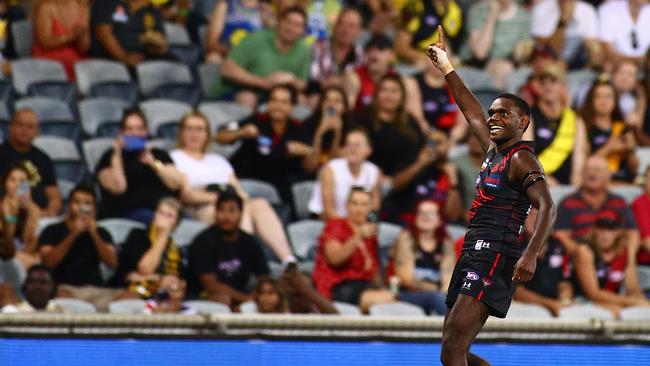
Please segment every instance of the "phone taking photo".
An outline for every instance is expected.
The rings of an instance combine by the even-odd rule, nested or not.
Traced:
[[[146,147],[147,142],[147,138],[139,136],[126,135],[122,137],[124,143],[123,150],[130,152],[138,152],[143,151]]]
[[[22,181],[19,185],[17,189],[17,195],[20,197],[26,197],[30,192],[30,187],[28,182],[26,181]]]

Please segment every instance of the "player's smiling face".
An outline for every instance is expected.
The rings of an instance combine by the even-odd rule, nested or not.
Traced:
[[[488,112],[487,127],[492,141],[499,145],[512,139],[517,135],[520,122],[520,116],[517,108],[512,100],[504,98],[497,98],[492,104]]]

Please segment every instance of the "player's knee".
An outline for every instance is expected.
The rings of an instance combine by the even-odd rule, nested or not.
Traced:
[[[467,354],[469,346],[463,336],[461,331],[457,326],[448,323],[443,333],[442,343],[441,362],[444,364],[448,364]]]

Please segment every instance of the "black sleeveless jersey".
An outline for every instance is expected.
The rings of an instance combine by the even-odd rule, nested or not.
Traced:
[[[506,255],[517,257],[520,255],[520,242],[519,238],[523,228],[524,222],[529,212],[531,206],[522,186],[509,182],[508,175],[511,157],[518,151],[524,150],[534,154],[534,144],[527,141],[520,141],[498,152],[494,148],[488,151],[477,178],[475,197],[470,210],[470,220],[464,242],[463,250],[480,250],[484,249],[498,251]]]

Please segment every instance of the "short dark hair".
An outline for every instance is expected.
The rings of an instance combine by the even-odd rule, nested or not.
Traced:
[[[148,130],[148,124],[145,116],[143,112],[139,108],[135,107],[124,110],[122,118],[121,118],[119,126],[120,130],[124,130],[124,129],[126,125],[126,121],[130,116],[135,115],[139,116],[143,121],[146,129],[147,128]]]
[[[243,200],[235,190],[234,188],[229,187],[219,193],[218,198],[216,204],[216,208],[219,209],[224,203],[229,202],[235,202],[239,209],[243,211]]]
[[[308,17],[307,13],[303,7],[296,5],[287,8],[281,11],[279,18],[279,19],[283,19],[292,13],[296,13],[300,14],[303,18],[305,22],[305,26],[306,25]]]
[[[35,272],[43,272],[47,273],[52,281],[53,286],[53,290],[50,295],[50,299],[55,297],[57,290],[57,283],[53,273],[51,269],[47,266],[41,263],[37,264],[33,264],[27,271],[25,279],[23,283],[22,288],[23,294],[25,291],[27,283],[27,279]]]
[[[93,202],[96,203],[97,201],[95,192],[93,188],[93,187],[88,184],[84,183],[80,183],[75,186],[70,192],[68,197],[69,201],[76,193],[84,193],[89,195],[93,198]]]
[[[530,124],[531,116],[531,111],[530,107],[526,101],[522,98],[516,95],[509,93],[502,93],[496,98],[499,99],[501,98],[510,100],[515,103],[515,106],[519,109],[521,113],[529,118],[529,122],[524,129],[524,133]]]
[[[370,186],[353,186],[349,192],[347,201],[350,201],[351,198],[354,193],[357,192],[363,193],[369,196],[370,197],[372,197],[373,193],[373,188]]]
[[[346,131],[344,137],[343,142],[347,141],[347,137],[353,133],[357,133],[363,135],[366,139],[369,145],[372,147],[372,140],[370,134],[366,128],[359,126],[355,126]]]
[[[289,92],[291,101],[293,105],[296,105],[298,100],[298,92],[296,88],[296,87],[291,84],[286,83],[284,84],[278,84],[273,86],[269,91],[269,97],[277,90],[285,90]]]

